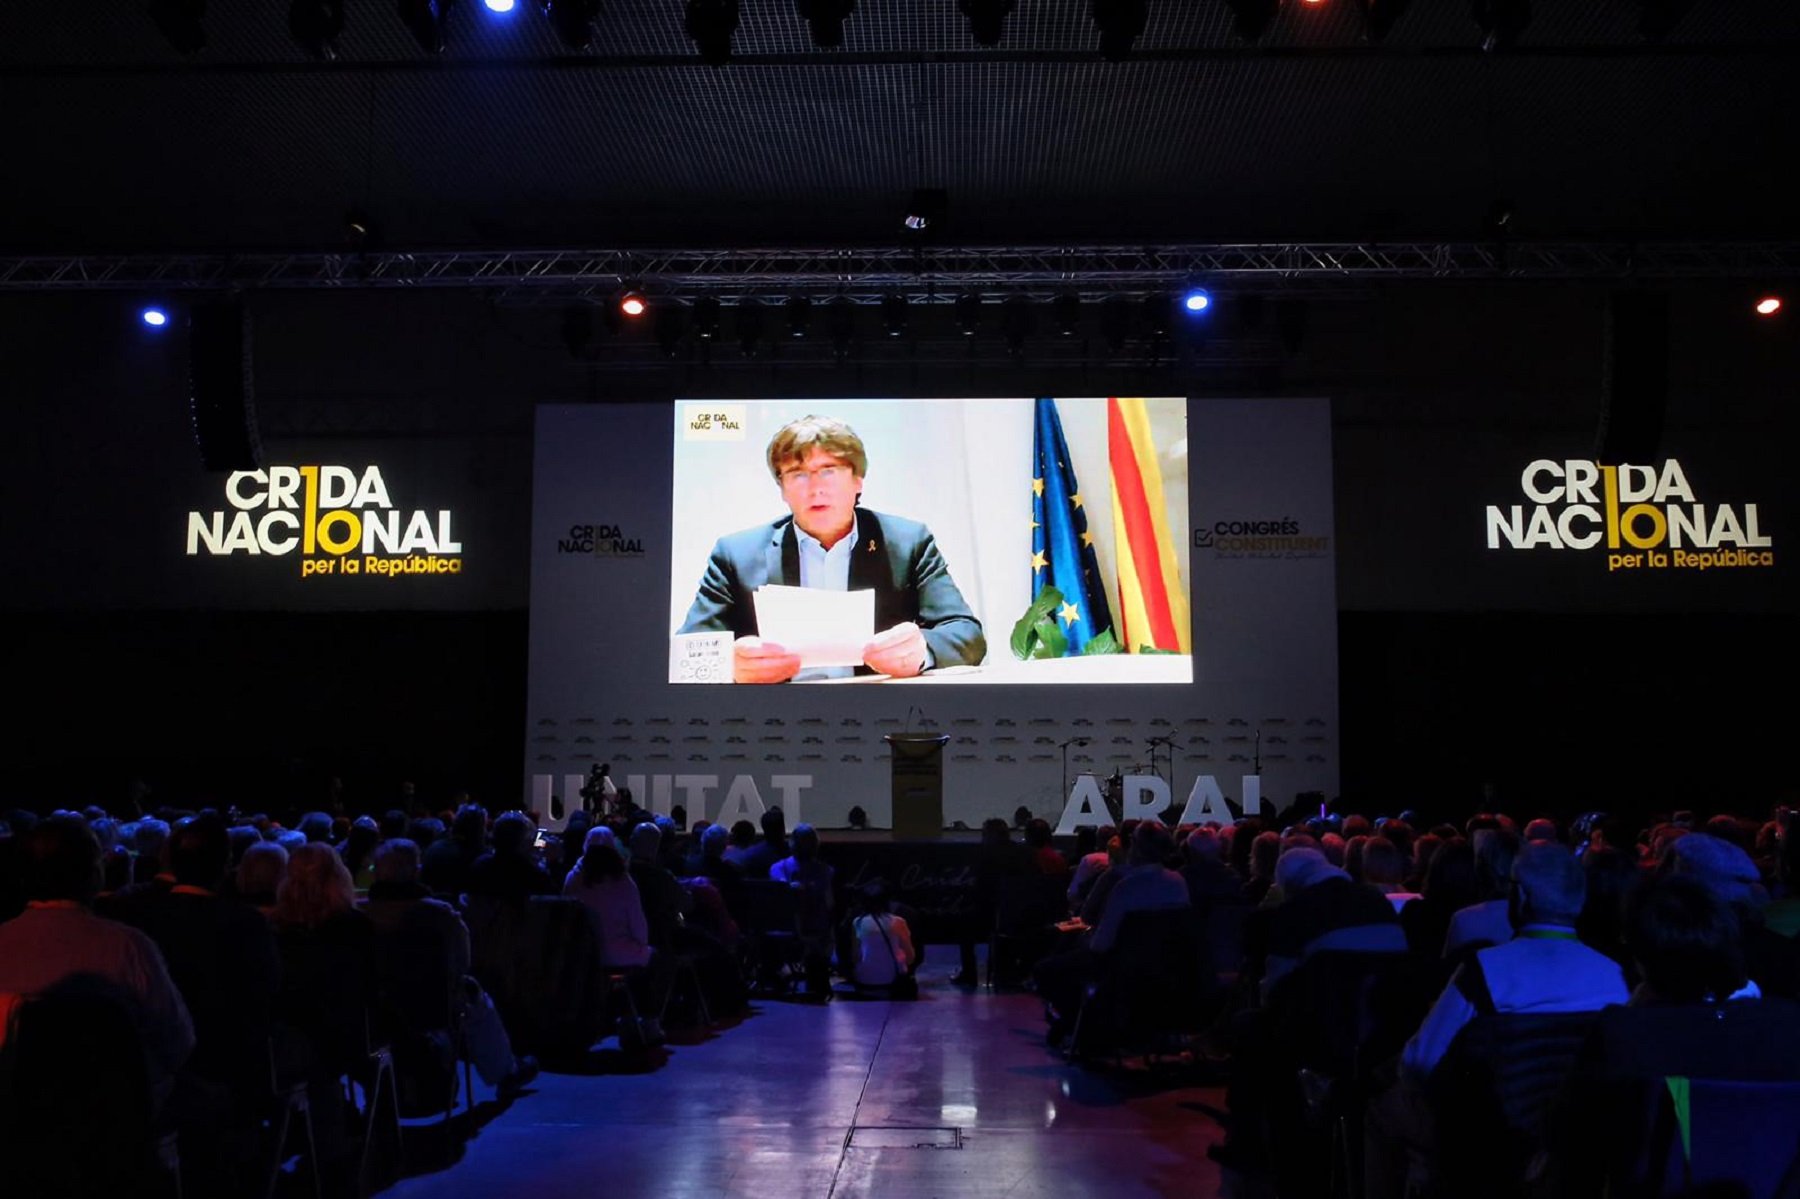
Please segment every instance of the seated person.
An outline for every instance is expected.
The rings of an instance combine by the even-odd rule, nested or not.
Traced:
[[[472,1063],[484,1082],[505,1094],[515,1093],[537,1076],[537,1063],[531,1057],[517,1058],[491,999],[471,975],[471,951],[468,929],[454,907],[435,898],[419,880],[421,855],[415,843],[401,837],[382,842],[372,854],[373,882],[361,909],[373,925],[383,994],[417,1032],[437,1031],[436,1020],[448,1014],[460,1032],[459,1055]],[[448,983],[453,1010],[444,1012],[438,995],[413,996],[414,984],[419,976]]]
[[[628,982],[640,1015],[646,1020],[659,1019],[673,984],[674,965],[669,953],[652,947],[649,925],[637,886],[631,877],[611,828],[598,825],[587,832],[581,857],[564,881],[563,895],[580,901],[594,913],[602,964],[635,972]],[[652,1025],[640,1030],[647,1040],[659,1039],[660,1027]]]
[[[1642,978],[1627,1005],[1604,1010],[1580,1055],[1559,1107],[1568,1119],[1551,1119],[1551,1129],[1582,1127],[1580,1144],[1558,1136],[1551,1142],[1558,1178],[1566,1193],[1601,1193],[1607,1174],[1634,1179],[1651,1163],[1641,1160],[1649,1147],[1643,1134],[1668,1077],[1761,1082],[1800,1081],[1800,1003],[1764,995],[1746,971],[1742,929],[1733,910],[1697,880],[1679,874],[1650,882],[1632,897],[1627,911],[1627,948]]]
[[[832,935],[833,869],[819,858],[819,836],[810,824],[795,825],[791,855],[774,864],[769,871],[771,881],[784,883],[798,893],[798,929],[807,949],[807,986],[809,992],[821,992],[828,987]]]
[[[1580,862],[1560,843],[1541,842],[1523,846],[1513,864],[1510,903],[1516,934],[1509,942],[1476,951],[1457,971],[1401,1054],[1398,1082],[1370,1104],[1365,1137],[1365,1193],[1372,1199],[1402,1194],[1407,1146],[1429,1157],[1436,1139],[1425,1094],[1426,1082],[1462,1028],[1479,1014],[1517,1012],[1550,1013],[1593,1012],[1628,999],[1625,980],[1618,963],[1580,943],[1574,930],[1586,896],[1586,879]]]
[[[891,987],[899,977],[912,975],[917,971],[918,961],[907,922],[891,912],[891,898],[886,884],[878,880],[859,891],[860,913],[853,923],[855,955],[851,970],[852,981],[859,987]]]
[[[555,882],[534,859],[532,845],[536,825],[523,812],[508,812],[496,819],[492,832],[492,849],[475,860],[468,873],[467,894],[519,902],[533,895],[553,895],[557,893]]]
[[[195,1038],[189,1012],[154,941],[137,929],[96,916],[89,907],[100,886],[100,848],[92,833],[79,816],[57,815],[39,822],[15,839],[14,857],[26,910],[0,925],[0,994],[30,997],[53,993],[74,981],[98,984],[122,1001],[132,1014],[144,1047],[154,1104],[160,1105],[173,1088],[174,1078],[194,1048]]]

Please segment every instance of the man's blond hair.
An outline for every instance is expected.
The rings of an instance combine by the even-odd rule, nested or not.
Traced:
[[[818,448],[848,463],[859,480],[866,475],[867,459],[863,443],[851,427],[840,420],[816,415],[808,415],[789,422],[776,432],[768,445],[767,460],[772,476],[779,482],[783,470],[801,464],[814,448]]]

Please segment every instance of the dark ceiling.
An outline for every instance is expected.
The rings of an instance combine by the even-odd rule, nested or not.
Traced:
[[[951,195],[950,237],[971,244],[1476,237],[1497,198],[1513,203],[1517,237],[1791,238],[1795,198],[1780,184],[1800,142],[1792,87],[1800,61],[1800,5],[1790,0],[1701,0],[1660,45],[1637,35],[1641,0],[1541,0],[1515,50],[1483,55],[1467,0],[1417,0],[1379,46],[1365,41],[1356,0],[1288,1],[1258,44],[1240,42],[1222,0],[1150,0],[1148,25],[1130,62],[1102,62],[1087,0],[1020,0],[997,50],[978,46],[952,0],[860,0],[839,51],[815,50],[791,0],[744,0],[734,62],[720,70],[699,64],[682,27],[682,0],[603,0],[594,53],[570,55],[530,0],[504,19],[467,0],[451,11],[442,59],[422,54],[386,0],[349,0],[339,62],[311,62],[288,36],[287,0],[213,0],[206,51],[183,59],[160,37],[141,0],[0,5],[0,110],[8,114],[0,239],[6,250],[326,248],[341,244],[346,210],[367,210],[389,247],[882,244],[897,238],[900,209],[911,188],[941,185]]]

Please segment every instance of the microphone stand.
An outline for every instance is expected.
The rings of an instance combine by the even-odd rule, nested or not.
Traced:
[[[1069,796],[1068,771],[1068,751],[1070,746],[1075,744],[1086,745],[1090,739],[1086,737],[1070,737],[1059,743],[1062,757],[1062,789],[1059,799],[1059,804],[1066,804]]]
[[[1157,773],[1156,758],[1156,747],[1160,745],[1166,749],[1166,776],[1165,780],[1170,790],[1171,803],[1174,801],[1173,786],[1173,750],[1178,747],[1171,737],[1165,736],[1156,736],[1146,740],[1152,755],[1151,767],[1153,773]]]

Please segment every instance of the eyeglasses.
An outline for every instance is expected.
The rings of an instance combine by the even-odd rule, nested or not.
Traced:
[[[804,487],[815,479],[828,484],[836,482],[852,473],[851,467],[842,464],[822,467],[815,470],[790,470],[782,472],[779,476],[782,487]]]

